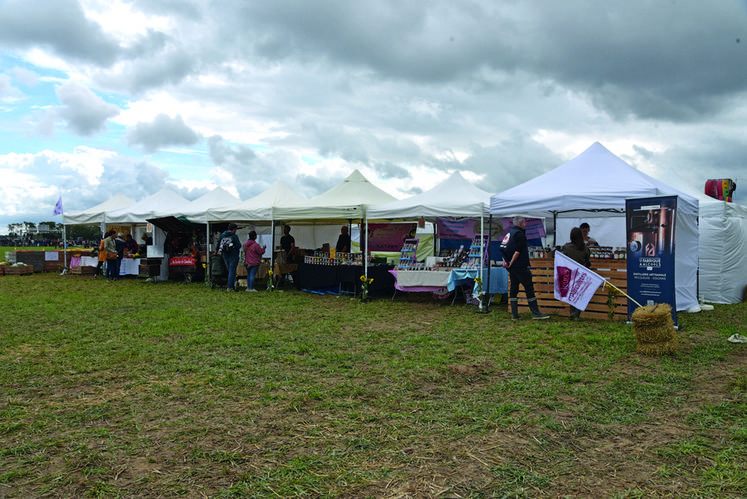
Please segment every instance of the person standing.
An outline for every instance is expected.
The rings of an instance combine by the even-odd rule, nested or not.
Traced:
[[[236,233],[237,229],[237,225],[233,223],[229,223],[227,230],[222,233],[219,239],[219,249],[228,272],[227,291],[235,291],[236,277],[237,268],[239,260],[241,244]]]
[[[587,222],[582,222],[579,227],[582,233],[583,239],[587,247],[599,247],[598,242],[589,236],[590,226]]]
[[[351,244],[351,238],[348,230],[348,226],[344,225],[341,228],[341,232],[338,238],[336,245],[336,252],[347,253],[345,252],[350,252]]]
[[[115,279],[120,281],[121,277],[121,266],[124,255],[126,244],[123,238],[123,233],[120,232],[115,240],[116,249],[117,255],[116,262]]]
[[[104,264],[107,260],[105,245],[106,240],[110,235],[111,231],[107,231],[104,235],[99,244],[98,255],[98,261],[95,273],[93,279],[97,279],[97,278],[102,272]]]
[[[253,229],[249,234],[247,240],[242,247],[245,254],[245,258],[244,260],[247,272],[247,292],[256,292],[254,286],[256,274],[258,270],[263,255],[266,250],[266,246],[261,246],[256,242],[257,234]]]
[[[283,228],[284,234],[280,240],[280,245],[282,249],[285,253],[287,263],[293,263],[293,252],[295,249],[295,238],[290,234],[291,230],[291,227],[285,224]]]
[[[518,311],[518,296],[519,284],[523,286],[528,301],[528,305],[532,314],[532,318],[540,320],[550,318],[539,310],[532,279],[532,274],[529,268],[530,264],[525,227],[526,223],[524,217],[518,216],[513,218],[513,226],[503,239],[500,248],[504,260],[503,265],[508,271],[510,279],[509,300],[512,321],[520,318]]]
[[[106,256],[106,272],[107,282],[114,280],[117,276],[115,273],[117,265],[117,251],[115,239],[116,233],[113,229],[109,231],[108,236],[105,240],[104,245]]]
[[[591,268],[590,251],[584,240],[584,235],[581,229],[575,226],[570,233],[570,241],[563,246],[560,251],[571,259],[587,268]],[[570,319],[577,322],[580,318],[581,310],[571,305],[570,306]]]

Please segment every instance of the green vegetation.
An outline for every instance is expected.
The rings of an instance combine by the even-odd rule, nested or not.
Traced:
[[[225,293],[200,284],[148,283],[133,278],[111,284],[85,276],[38,274],[0,278],[0,497],[160,497],[164,496],[253,497],[680,497],[744,497],[747,493],[747,345],[727,343],[726,337],[745,328],[747,305],[717,306],[714,312],[680,315],[680,345],[676,355],[648,358],[637,353],[632,325],[584,320],[576,324],[556,316],[548,321],[509,321],[506,309],[494,306],[489,314],[476,314],[474,307],[436,303],[426,296],[382,297],[365,304],[348,297],[321,296],[297,292]]]

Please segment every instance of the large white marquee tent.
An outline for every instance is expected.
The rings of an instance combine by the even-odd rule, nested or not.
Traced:
[[[113,211],[123,209],[134,204],[133,200],[121,193],[119,193],[109,199],[95,206],[79,212],[68,214],[63,214],[63,224],[66,225],[106,224],[107,220],[107,213]]]
[[[675,262],[675,291],[678,310],[698,308],[697,286],[698,251],[699,237],[697,222],[698,212],[698,200],[635,169],[613,154],[597,141],[585,151],[575,158],[538,177],[491,197],[490,212],[495,216],[508,216],[519,215],[554,219],[588,217],[600,220],[625,217],[625,199],[677,195],[678,199],[675,229],[676,239]],[[625,242],[624,223],[620,241]]]

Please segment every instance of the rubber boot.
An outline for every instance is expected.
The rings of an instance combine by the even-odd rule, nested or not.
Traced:
[[[536,298],[531,298],[533,299],[529,299],[528,304],[532,315],[532,319],[536,320],[540,320],[549,319],[549,316],[542,313],[539,309]]]
[[[520,319],[520,317],[518,311],[518,299],[516,298],[510,298],[509,301],[511,312],[511,318],[512,320],[516,320]]]
[[[571,306],[570,309],[570,320],[574,321],[578,321],[580,320],[580,316],[581,310]]]

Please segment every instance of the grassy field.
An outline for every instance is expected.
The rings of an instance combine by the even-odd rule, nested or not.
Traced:
[[[747,305],[717,306],[713,312],[680,315],[680,345],[675,356],[649,357],[638,354],[632,325],[587,320],[510,321],[506,310],[495,306],[490,314],[476,314],[473,307],[446,305],[416,296],[377,299],[365,304],[347,297],[321,296],[296,292],[225,293],[200,284],[148,283],[136,278],[110,283],[88,277],[38,274],[0,277],[0,497],[616,497],[747,497],[747,345],[726,342],[731,333],[746,334]]]

